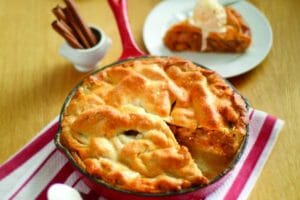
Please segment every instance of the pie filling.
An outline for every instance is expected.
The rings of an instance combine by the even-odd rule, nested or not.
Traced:
[[[70,100],[63,113],[60,141],[70,152],[77,165],[90,174],[107,183],[116,187],[131,191],[150,193],[164,193],[207,184],[230,165],[244,140],[248,121],[245,101],[221,78],[215,72],[199,67],[188,61],[172,57],[166,58],[150,57],[124,62],[91,75],[84,80]]]

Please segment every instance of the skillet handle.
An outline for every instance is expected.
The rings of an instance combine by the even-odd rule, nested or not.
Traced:
[[[119,59],[120,60],[126,59],[130,57],[137,57],[145,55],[145,53],[140,50],[137,46],[134,40],[130,29],[128,17],[127,12],[127,0],[108,0],[108,2],[114,14],[116,20],[120,35],[123,49],[122,53]]]

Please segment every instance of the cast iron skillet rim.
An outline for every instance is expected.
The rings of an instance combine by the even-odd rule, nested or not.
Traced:
[[[172,56],[149,56],[145,55],[147,56],[132,57],[123,60],[117,61],[111,64],[107,65],[88,74],[84,77],[82,79],[70,92],[65,100],[60,113],[59,118],[59,125],[57,133],[55,134],[54,141],[57,148],[61,150],[76,169],[78,170],[90,180],[91,180],[96,184],[100,184],[100,185],[117,192],[121,192],[126,194],[133,195],[148,197],[164,197],[171,196],[182,195],[202,189],[209,187],[221,179],[226,175],[233,169],[240,159],[243,154],[248,140],[249,134],[249,124],[247,124],[246,130],[246,134],[244,138],[244,141],[239,148],[234,158],[226,169],[216,177],[210,181],[208,185],[199,185],[178,191],[174,191],[163,193],[149,193],[130,191],[115,187],[103,181],[88,173],[84,169],[80,168],[67,148],[66,148],[60,144],[59,137],[61,133],[62,128],[61,123],[65,109],[68,105],[73,96],[86,78],[91,75],[95,74],[107,68],[130,61],[134,60],[138,60],[152,58],[168,58]],[[247,111],[249,112],[249,103],[247,99],[238,92],[235,88],[228,80],[224,79],[226,82],[236,92],[243,98],[246,104]],[[201,65],[197,63],[193,62],[196,66],[208,69],[208,68]]]

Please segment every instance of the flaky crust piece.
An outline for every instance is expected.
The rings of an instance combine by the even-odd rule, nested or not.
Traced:
[[[196,66],[191,62],[178,58],[164,58],[152,57],[126,61],[87,77],[79,87],[64,110],[62,121],[62,132],[60,136],[60,143],[67,148],[78,165],[84,170],[109,184],[126,190],[149,193],[160,193],[170,191],[176,191],[198,185],[205,185],[210,181],[204,176],[193,158],[189,148],[189,142],[192,137],[198,138],[192,144],[197,141],[198,150],[225,156],[231,156],[237,151],[245,134],[247,121],[246,116],[246,108],[244,100],[227,85],[216,73]],[[214,140],[213,139],[220,136],[227,139]],[[201,130],[201,134],[197,136],[198,131]]]

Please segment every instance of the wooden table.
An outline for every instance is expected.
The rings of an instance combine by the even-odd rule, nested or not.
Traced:
[[[64,99],[73,86],[85,75],[74,70],[71,64],[58,54],[58,49],[63,40],[50,28],[50,24],[54,18],[50,11],[60,0],[42,1],[30,0],[24,1],[12,0],[10,1],[0,1],[0,28],[1,32],[0,47],[0,64],[1,68],[0,89],[0,136],[1,140],[0,147],[0,163],[2,163],[33,138],[39,130],[59,114]],[[284,1],[280,0],[268,1],[252,0],[250,1],[267,16],[273,28],[274,38],[273,48],[267,58],[258,67],[246,74],[229,80],[250,100],[253,107],[266,111],[285,120],[285,125],[258,181],[249,199],[300,199],[300,160],[297,154],[300,150],[300,140],[298,128],[300,124],[300,56],[298,52],[300,43],[299,35],[300,31],[300,1],[288,0]],[[102,0],[87,0],[78,2],[82,14],[87,21],[100,27],[112,38],[113,44],[104,60],[99,65],[105,65],[114,61],[119,57],[121,50],[120,41],[115,21],[106,1]],[[142,7],[139,0],[128,0],[128,8],[129,16],[133,33],[136,40],[141,49],[145,50],[142,38],[143,23],[148,13],[160,1],[156,0],[145,0]]]

